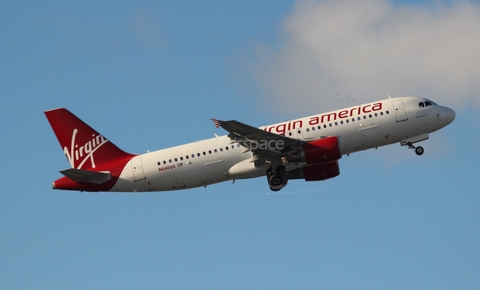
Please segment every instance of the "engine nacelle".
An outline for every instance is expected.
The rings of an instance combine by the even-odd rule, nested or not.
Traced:
[[[303,145],[300,149],[300,158],[308,164],[319,164],[337,160],[341,158],[341,154],[339,146],[339,142],[338,137],[332,136],[310,142]]]
[[[288,179],[305,179],[305,181],[319,181],[329,179],[338,176],[340,173],[338,162],[337,160],[326,163],[313,165],[291,171],[288,175]]]

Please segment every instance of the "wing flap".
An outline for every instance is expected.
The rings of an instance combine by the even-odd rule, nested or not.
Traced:
[[[60,171],[61,175],[62,174],[73,181],[78,182],[84,182],[97,184],[101,184],[106,182],[111,179],[111,175],[110,172],[97,172],[91,171],[72,168],[70,168]]]

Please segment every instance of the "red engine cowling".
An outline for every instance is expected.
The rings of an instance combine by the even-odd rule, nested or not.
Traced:
[[[338,176],[340,173],[339,168],[338,161],[331,161],[333,162],[323,163],[325,164],[314,165],[302,168],[303,173],[305,181],[317,181],[324,180]]]
[[[317,164],[324,163],[337,160],[341,158],[341,156],[338,137],[332,136],[313,141],[309,143],[304,144],[301,148],[300,153],[302,161],[303,159],[308,164]]]

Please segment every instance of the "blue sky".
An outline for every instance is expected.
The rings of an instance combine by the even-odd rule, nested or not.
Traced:
[[[0,288],[5,289],[379,289],[479,289],[480,283],[479,181],[478,177],[480,108],[479,2],[430,2],[366,0],[360,3],[349,1],[169,1],[84,1],[77,3],[22,1],[0,3],[0,92],[3,102],[0,124],[3,190],[0,196]],[[387,96],[422,95],[457,111],[457,120],[422,144],[426,151],[422,158],[398,144],[341,158],[341,176],[324,182],[293,181],[278,194],[269,194],[265,178],[219,184],[185,191],[141,194],[93,193],[53,191],[50,184],[68,164],[42,111],[65,106],[123,149],[136,154],[224,134],[211,123],[210,118],[235,119],[257,126],[342,107],[347,98],[353,105]]]

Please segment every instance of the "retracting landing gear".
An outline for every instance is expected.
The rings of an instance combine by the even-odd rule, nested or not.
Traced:
[[[405,145],[407,145],[409,149],[414,149],[416,154],[419,156],[423,154],[424,152],[424,148],[420,146],[417,146],[417,147],[412,144],[412,142],[409,142]]]
[[[424,135],[420,135],[409,138],[405,140],[402,140],[400,143],[401,146],[408,146],[409,149],[414,149],[416,154],[419,156],[423,154],[424,152],[424,148],[420,146],[417,147],[413,145],[415,143],[427,140],[429,139],[429,135],[427,134],[422,134]]]
[[[266,174],[269,185],[271,190],[274,191],[278,191],[284,187],[285,187],[288,181],[288,180],[285,167],[283,165],[279,165],[274,171],[271,166],[267,171],[267,174]]]

